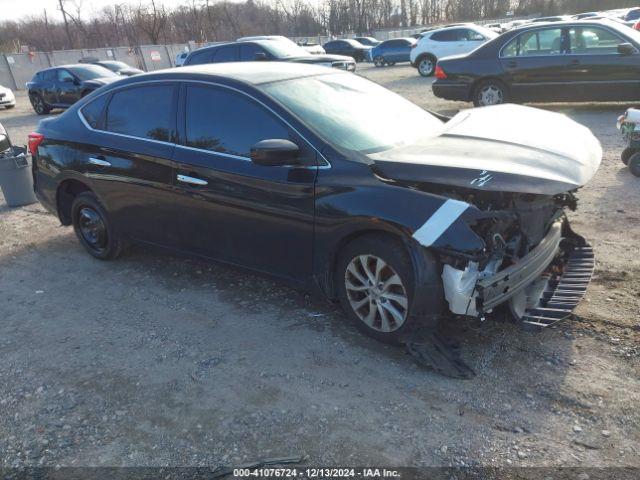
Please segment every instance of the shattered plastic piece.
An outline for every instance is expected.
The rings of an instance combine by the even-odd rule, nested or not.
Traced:
[[[461,360],[458,347],[437,332],[424,331],[418,332],[405,339],[404,343],[406,350],[414,359],[417,363],[425,368],[432,370],[444,376],[460,379],[470,379],[476,376],[475,372],[465,363]]]
[[[476,316],[477,314],[475,298],[477,297],[477,292],[475,289],[480,274],[477,262],[470,262],[464,271],[456,269],[448,265],[444,265],[442,276],[444,287],[445,296],[449,304],[450,311],[455,314]]]

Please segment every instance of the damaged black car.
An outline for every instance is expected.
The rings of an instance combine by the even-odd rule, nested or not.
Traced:
[[[562,115],[520,106],[504,105],[464,111],[450,119],[429,113],[400,96],[361,77],[320,67],[288,63],[245,62],[183,68],[130,77],[101,88],[56,118],[44,120],[29,138],[36,192],[42,204],[57,215],[63,225],[72,225],[83,247],[97,259],[114,259],[130,242],[145,243],[254,269],[318,291],[339,302],[356,327],[382,341],[397,342],[416,327],[433,327],[450,314],[483,318],[499,309],[507,309],[516,321],[547,325],[569,314],[585,291],[593,266],[593,252],[584,239],[571,230],[565,211],[577,208],[575,192],[592,178],[601,162],[602,150],[592,132]]]

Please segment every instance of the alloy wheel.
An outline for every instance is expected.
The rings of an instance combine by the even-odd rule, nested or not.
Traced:
[[[97,252],[102,252],[107,248],[108,240],[107,228],[102,218],[98,212],[89,207],[83,207],[78,214],[78,225],[83,239],[89,247]]]
[[[43,100],[38,96],[34,96],[33,99],[32,103],[35,111],[39,114],[43,113],[44,109],[44,107]]]
[[[434,67],[433,61],[428,58],[424,58],[426,59],[421,60],[418,67],[421,74],[425,76],[428,76],[432,74]]]
[[[503,103],[504,95],[502,89],[495,85],[492,84],[484,86],[480,91],[479,94],[479,103],[483,106],[497,105]]]
[[[353,258],[347,267],[344,278],[347,297],[351,307],[361,321],[373,330],[381,332],[392,332],[398,330],[406,321],[408,309],[408,295],[400,277],[393,268],[382,259],[374,255],[360,255]]]
[[[384,66],[384,58],[380,56],[376,56],[374,60],[374,64],[376,67],[380,67]]]

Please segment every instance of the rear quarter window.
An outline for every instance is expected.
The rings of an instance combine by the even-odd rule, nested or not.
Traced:
[[[100,127],[101,120],[104,109],[107,99],[108,95],[101,95],[101,96],[90,102],[81,109],[81,114],[86,121],[92,128],[96,129]]]

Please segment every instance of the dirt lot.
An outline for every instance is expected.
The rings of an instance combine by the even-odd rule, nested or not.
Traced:
[[[10,210],[0,195],[0,453],[0,466],[39,465],[199,465],[236,464],[265,457],[305,455],[311,465],[446,466],[450,465],[601,466],[640,466],[640,212],[640,182],[624,168],[618,156],[623,146],[614,122],[627,105],[544,105],[590,127],[604,145],[605,157],[597,176],[580,193],[580,211],[571,215],[575,229],[590,239],[598,256],[596,276],[574,320],[536,334],[511,325],[459,323],[451,327],[463,347],[464,358],[479,374],[470,381],[451,380],[418,368],[400,349],[383,346],[356,333],[334,306],[245,271],[135,249],[119,261],[102,263],[85,254],[71,231],[37,205]],[[429,83],[407,65],[379,69],[363,66],[360,72],[429,109],[450,113],[470,105],[436,100]],[[23,143],[38,121],[21,93],[16,110],[0,112],[0,119],[16,143]]]

